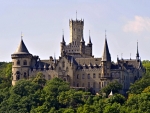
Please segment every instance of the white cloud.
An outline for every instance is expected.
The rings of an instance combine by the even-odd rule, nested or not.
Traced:
[[[139,33],[145,31],[150,31],[150,18],[147,17],[135,16],[133,21],[128,21],[126,25],[123,27],[123,31],[126,32],[132,32]]]

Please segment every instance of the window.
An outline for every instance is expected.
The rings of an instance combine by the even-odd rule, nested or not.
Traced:
[[[93,78],[96,78],[95,72],[93,75]]]
[[[14,65],[14,62],[12,62],[12,65]]]
[[[17,64],[18,65],[20,65],[20,61],[18,59]]]
[[[25,59],[23,62],[23,65],[27,65],[27,61]]]
[[[90,79],[90,74],[88,74],[88,79]]]
[[[101,75],[99,72],[99,77],[100,79]]]
[[[99,82],[99,90],[101,87],[101,82]]]
[[[25,71],[24,74],[24,78],[27,79],[27,76]]]
[[[83,73],[82,78],[83,80],[85,77]]]
[[[20,72],[18,70],[16,73],[16,80],[19,80],[20,78]]]
[[[77,74],[77,79],[79,79],[79,74]]]

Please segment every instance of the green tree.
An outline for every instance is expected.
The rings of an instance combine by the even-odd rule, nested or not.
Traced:
[[[104,93],[106,93],[107,96],[111,91],[111,89],[113,93],[117,93],[122,89],[122,85],[117,81],[112,81],[114,82],[110,82],[107,86],[103,87],[101,91]]]

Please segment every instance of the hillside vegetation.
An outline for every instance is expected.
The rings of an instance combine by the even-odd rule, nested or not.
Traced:
[[[69,84],[58,78],[55,78],[51,80],[45,80],[43,77],[42,73],[38,73],[34,79],[30,80],[20,80],[16,85],[12,87],[11,84],[11,63],[0,63],[0,113],[56,113],[150,113],[150,62],[148,61],[143,61],[143,64],[146,69],[146,72],[140,80],[138,80],[133,84],[131,86],[128,92],[128,97],[124,97],[123,95],[117,93],[122,86],[118,83],[114,82],[115,83],[110,83],[107,87],[103,88],[102,93],[104,93],[104,92],[108,95],[109,90],[113,88],[113,91],[114,95],[110,97],[98,95],[93,95],[89,92],[85,92],[81,90],[76,90],[69,88]]]

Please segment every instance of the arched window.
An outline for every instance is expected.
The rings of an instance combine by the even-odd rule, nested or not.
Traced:
[[[20,78],[20,72],[18,70],[16,73],[16,80],[19,80]]]
[[[95,72],[93,75],[93,78],[96,78]]]
[[[79,74],[77,74],[77,79],[79,79]]]
[[[27,61],[25,59],[23,62],[23,65],[27,65]]]
[[[18,59],[17,61],[17,65],[20,65],[20,61]]]
[[[24,74],[24,78],[27,79],[27,75],[25,71]]]

